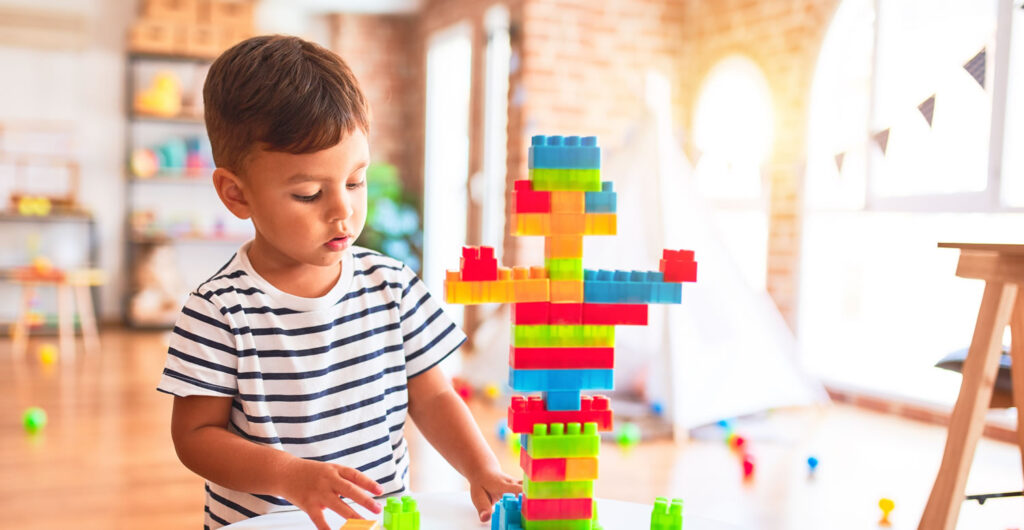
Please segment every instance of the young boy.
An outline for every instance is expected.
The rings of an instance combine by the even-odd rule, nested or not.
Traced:
[[[403,430],[407,412],[433,446],[469,481],[471,499],[483,522],[502,493],[520,491],[520,484],[502,472],[465,406],[436,365],[466,340],[414,273],[400,262],[354,245],[366,220],[369,111],[355,77],[337,54],[295,37],[262,36],[239,43],[213,62],[204,87],[205,118],[216,164],[212,179],[222,203],[237,217],[252,220],[256,233],[219,272],[192,292],[174,328],[159,390],[174,395],[172,436],[178,456],[187,467],[207,479],[205,528],[212,528],[294,506],[306,512],[319,530],[328,530],[322,511],[328,508],[347,518],[359,517],[345,498],[379,514],[382,505],[374,498],[407,489],[409,461]]]

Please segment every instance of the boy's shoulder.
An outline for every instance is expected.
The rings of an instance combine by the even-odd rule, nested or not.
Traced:
[[[362,276],[375,277],[392,281],[399,281],[407,282],[416,275],[401,261],[374,250],[354,245],[351,250],[353,261],[353,275],[357,277]]]

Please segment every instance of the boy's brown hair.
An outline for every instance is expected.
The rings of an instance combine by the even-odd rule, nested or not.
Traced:
[[[275,35],[253,37],[237,44],[220,55],[210,67],[203,89],[206,125],[216,165],[236,173],[243,172],[246,158],[259,143],[268,150],[299,154],[315,152],[335,145],[348,133],[357,128],[369,134],[369,108],[357,80],[343,60],[336,54],[318,45],[296,37]]]

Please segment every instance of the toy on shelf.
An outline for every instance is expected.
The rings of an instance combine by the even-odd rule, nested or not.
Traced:
[[[130,167],[133,175],[138,178],[145,179],[157,176],[197,178],[201,176],[205,176],[215,167],[208,139],[198,136],[173,137],[157,145],[146,147],[137,148],[132,151],[130,162]]]
[[[516,181],[511,192],[512,214],[509,225],[513,236],[544,236],[544,266],[510,268],[499,266],[491,247],[463,247],[459,270],[446,271],[445,300],[452,304],[513,303],[508,385],[516,392],[541,392],[541,396],[513,396],[508,411],[508,429],[521,436],[520,465],[524,472],[524,496],[506,495],[495,507],[491,530],[547,528],[593,530],[598,528],[592,483],[597,478],[598,432],[614,430],[611,407],[607,397],[581,395],[586,390],[611,390],[613,386],[615,325],[647,325],[649,303],[681,303],[682,283],[695,281],[697,265],[692,250],[664,250],[658,271],[592,270],[583,268],[583,237],[590,235],[614,235],[617,230],[617,197],[611,182],[601,180],[600,153],[596,137],[533,136],[529,154],[529,179]],[[639,442],[639,428],[626,423],[619,433],[628,446]]]
[[[27,216],[46,216],[50,214],[52,207],[52,202],[48,197],[28,196],[20,196],[17,201],[17,210],[20,215]]]
[[[160,71],[153,76],[148,87],[136,94],[133,107],[136,112],[143,115],[149,115],[168,118],[179,116],[182,108],[182,91],[180,79],[173,71]]]
[[[387,499],[384,509],[383,526],[385,530],[420,530],[420,514],[416,502],[411,496],[405,495],[400,500],[393,497]]]
[[[48,422],[48,418],[45,410],[39,407],[29,407],[23,414],[22,423],[26,432],[30,434],[34,434],[45,428]]]

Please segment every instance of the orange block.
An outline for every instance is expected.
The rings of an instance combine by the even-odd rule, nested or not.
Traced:
[[[583,258],[583,237],[576,235],[554,235],[545,237],[545,259],[560,258]]]
[[[586,215],[581,213],[575,214],[550,214],[550,235],[579,235],[585,233],[586,225]]]
[[[573,302],[582,303],[584,298],[584,289],[583,282],[578,280],[550,280],[550,302]]]
[[[585,213],[585,191],[551,191],[551,213]]]
[[[508,302],[513,303],[538,302],[548,301],[550,297],[550,281],[545,278],[532,278],[525,280],[518,280],[511,282],[512,287]]]
[[[613,213],[588,213],[585,220],[583,233],[586,235],[615,235],[617,232],[617,214]]]
[[[583,481],[596,480],[598,477],[598,458],[566,458],[566,464],[565,481]]]
[[[381,530],[382,527],[380,521],[374,520],[351,519],[345,521],[345,523],[340,530]]]

